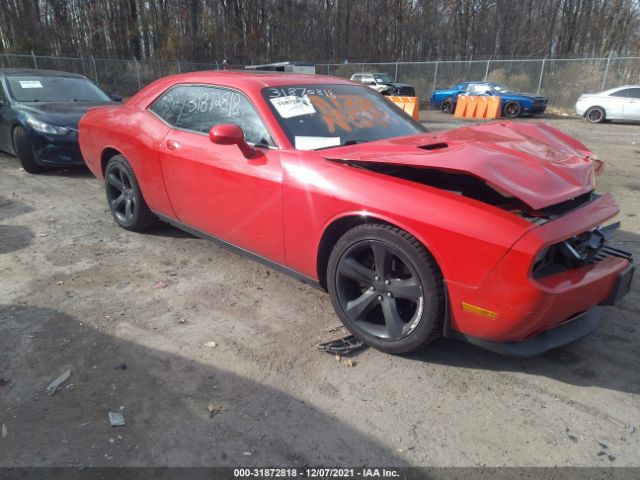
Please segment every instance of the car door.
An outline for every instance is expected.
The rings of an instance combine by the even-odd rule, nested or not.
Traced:
[[[630,89],[624,88],[625,89],[618,90],[608,95],[606,98],[604,107],[606,112],[606,119],[624,119],[624,106],[628,98],[628,94]]]
[[[628,95],[623,107],[623,115],[625,119],[632,120],[640,120],[640,88],[629,88]]]
[[[11,136],[12,134],[11,130],[12,114],[10,102],[6,95],[2,81],[0,78],[0,150],[6,152],[13,153],[13,149]]]
[[[235,90],[219,87],[196,85],[177,86],[162,97],[149,109],[161,115],[166,111],[165,119],[173,127],[165,137],[160,148],[160,159],[167,192],[173,208],[180,222],[212,236],[276,262],[284,264],[284,247],[282,225],[282,175],[279,154],[264,123],[254,107],[245,95]],[[262,155],[251,160],[244,157],[237,145],[217,145],[209,141],[208,132],[212,126],[232,123],[243,128],[247,142],[266,147],[257,147]]]

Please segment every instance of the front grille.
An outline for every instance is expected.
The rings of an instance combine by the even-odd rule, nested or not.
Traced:
[[[413,87],[401,87],[399,90],[399,95],[402,96],[409,96],[411,97],[415,96],[415,91]]]

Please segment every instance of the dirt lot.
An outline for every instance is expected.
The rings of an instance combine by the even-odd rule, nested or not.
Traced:
[[[420,354],[398,358],[367,349],[356,358],[357,366],[349,367],[314,349],[315,343],[341,334],[327,294],[167,225],[142,235],[118,229],[109,215],[101,185],[86,171],[58,171],[36,176],[24,173],[14,158],[0,156],[0,379],[0,466],[37,465],[385,465],[476,466],[525,465],[640,466],[640,328],[640,278],[620,306],[607,308],[605,322],[596,334],[536,359],[508,359],[453,340],[441,340]],[[569,118],[549,120],[556,126],[579,138],[607,163],[598,189],[613,192],[619,201],[624,232],[618,236],[619,246],[640,255],[640,125],[591,125]],[[429,111],[424,118],[429,129],[446,129],[457,125],[451,117]],[[69,368],[72,377],[52,397],[44,391],[49,383]],[[123,411],[127,425],[111,428],[106,418],[109,411]],[[220,404],[224,410],[211,418],[208,404]]]

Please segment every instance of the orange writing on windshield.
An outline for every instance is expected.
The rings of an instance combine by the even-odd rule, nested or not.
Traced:
[[[334,132],[339,129],[350,133],[354,128],[359,129],[377,127],[388,127],[387,119],[388,115],[375,106],[373,102],[365,97],[358,95],[338,95],[334,98],[317,96],[310,96],[311,102],[320,113],[323,120],[326,124],[329,132]]]

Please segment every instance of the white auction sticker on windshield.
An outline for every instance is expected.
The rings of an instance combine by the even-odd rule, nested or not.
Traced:
[[[327,137],[305,136],[295,136],[295,148],[301,150],[312,150],[320,148],[325,148],[333,146],[339,146],[341,143],[341,137]]]
[[[44,88],[43,87],[40,81],[36,80],[31,80],[29,81],[19,81],[21,88],[25,89],[42,88]]]
[[[294,96],[286,96],[269,99],[276,109],[279,115],[283,118],[289,118],[317,113],[307,94],[302,97]]]

